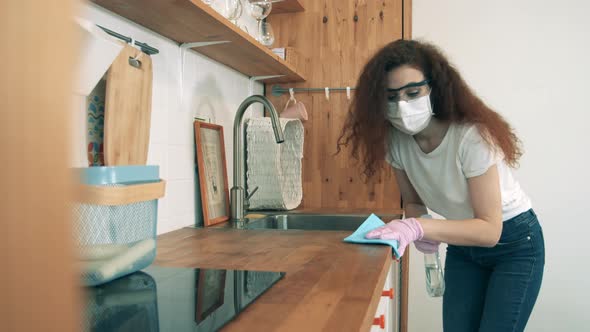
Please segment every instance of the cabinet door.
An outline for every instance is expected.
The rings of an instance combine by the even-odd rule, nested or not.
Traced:
[[[401,290],[400,267],[400,262],[394,260],[391,265],[390,272],[391,277],[389,286],[393,291],[393,299],[390,300],[390,310],[389,310],[391,317],[390,321],[391,323],[391,327],[388,331],[396,332],[400,330],[400,320],[401,314],[400,310],[401,306],[401,296],[400,288]]]
[[[390,291],[392,288],[394,292],[393,300],[388,296],[380,296],[379,304],[374,317],[379,319],[383,314],[385,325],[383,329],[377,325],[372,325],[370,332],[381,332],[386,331],[388,332],[397,331],[398,324],[396,310],[397,307],[396,303],[397,299],[395,291],[396,280],[398,279],[397,272],[399,267],[398,262],[392,261],[391,266],[384,284],[383,291]]]
[[[389,332],[393,331],[393,328],[395,324],[392,313],[392,304],[393,300],[388,297],[381,297],[386,300],[386,304],[385,325],[385,331]]]
[[[370,331],[373,332],[379,332],[390,331],[388,330],[387,329],[387,323],[389,319],[388,315],[389,307],[389,298],[381,297],[375,315],[374,314],[375,319],[379,319],[382,315],[384,320],[385,324],[384,328],[381,328],[381,326],[373,324],[371,327]]]

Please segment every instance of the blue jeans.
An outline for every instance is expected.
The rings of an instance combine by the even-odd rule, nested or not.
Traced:
[[[445,267],[445,281],[446,287],[443,299],[443,324],[445,332],[515,332],[524,330],[540,290],[545,260],[545,251],[542,230],[535,213],[532,209],[504,222],[500,242],[493,248],[455,246],[448,245]]]

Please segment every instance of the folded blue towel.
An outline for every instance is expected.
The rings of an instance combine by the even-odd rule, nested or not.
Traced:
[[[386,224],[374,214],[371,214],[359,227],[354,233],[342,240],[345,242],[353,243],[372,244],[383,244],[388,245],[392,247],[396,257],[400,257],[398,250],[398,241],[396,240],[370,239],[366,239],[365,236],[367,233]]]

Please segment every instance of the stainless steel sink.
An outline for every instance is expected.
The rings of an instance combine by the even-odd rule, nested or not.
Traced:
[[[330,230],[335,231],[339,230],[346,231],[354,231],[365,221],[368,215],[309,214],[280,214],[278,215],[270,215],[262,218],[250,220],[244,224],[243,228],[248,229],[268,229],[291,230]]]

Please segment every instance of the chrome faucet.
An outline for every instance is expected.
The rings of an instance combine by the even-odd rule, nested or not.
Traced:
[[[247,108],[254,103],[261,103],[269,112],[272,124],[276,142],[280,144],[285,141],[280,123],[278,114],[270,101],[266,97],[259,95],[252,95],[245,99],[238,108],[234,121],[234,130],[233,134],[234,142],[233,179],[234,185],[231,190],[231,220],[235,222],[244,221],[244,217],[245,205],[248,205],[248,198],[258,189],[256,188],[251,192],[249,197],[245,199],[245,155],[244,132],[242,124],[243,116]]]

